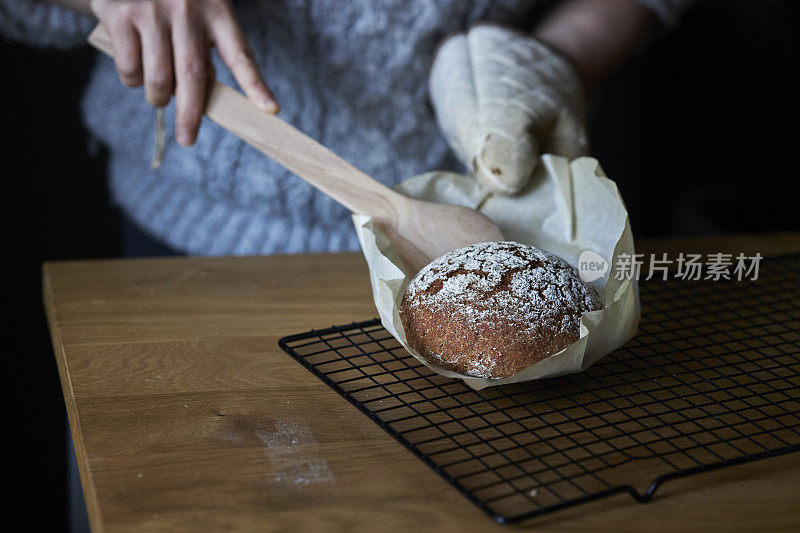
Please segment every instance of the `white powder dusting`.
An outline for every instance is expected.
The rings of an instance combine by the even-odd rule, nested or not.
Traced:
[[[334,481],[334,477],[326,461],[319,454],[319,446],[308,426],[297,421],[278,417],[275,421],[275,430],[268,432],[255,432],[257,436],[265,446],[265,451],[270,460],[272,468],[272,480],[277,483],[298,488],[314,483],[329,483]]]

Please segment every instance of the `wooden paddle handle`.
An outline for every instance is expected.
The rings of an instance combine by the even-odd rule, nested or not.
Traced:
[[[356,168],[325,147],[276,116],[262,111],[236,90],[216,80],[210,90],[204,114],[216,123],[276,161],[353,212],[372,216],[377,219],[389,222],[396,216],[395,204],[401,196]],[[113,57],[113,50],[108,34],[102,26],[98,25],[89,36],[88,41],[99,50]]]

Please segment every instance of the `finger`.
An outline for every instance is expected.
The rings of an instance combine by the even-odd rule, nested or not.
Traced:
[[[253,55],[252,51],[232,13],[229,9],[221,9],[209,16],[208,25],[212,41],[217,48],[222,59],[230,69],[239,85],[251,101],[265,111],[276,114],[279,110],[279,106],[274,96],[263,79]]]
[[[203,113],[205,102],[207,78],[207,53],[206,42],[201,25],[196,23],[187,16],[181,16],[172,21],[172,36],[174,56],[176,111],[176,139],[181,145],[188,146],[194,143]]]
[[[116,16],[106,22],[114,53],[115,66],[121,82],[130,87],[137,87],[142,86],[141,44],[139,36],[130,19],[126,16]]]
[[[141,36],[142,50],[142,58],[146,98],[149,103],[156,107],[163,107],[168,103],[173,91],[174,83],[171,44],[168,29],[164,24],[159,24],[155,18],[138,25],[138,31]]]
[[[473,162],[473,169],[476,179],[495,192],[506,195],[518,194],[527,184],[533,171],[538,164],[539,156],[539,147],[536,138],[529,134],[522,134],[515,136],[509,136],[507,132],[497,131],[485,135],[480,148]]]

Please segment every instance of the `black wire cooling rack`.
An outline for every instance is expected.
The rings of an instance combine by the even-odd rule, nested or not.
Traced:
[[[473,391],[460,381],[436,375],[408,354],[376,319],[289,336],[280,340],[280,347],[373,420],[498,522],[508,523],[626,491],[638,502],[649,501],[663,482],[677,477],[800,450],[800,255],[762,260],[759,279],[752,281],[651,281],[641,283],[643,316],[637,337],[581,374]]]

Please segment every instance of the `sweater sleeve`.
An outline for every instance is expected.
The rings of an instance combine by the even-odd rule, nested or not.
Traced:
[[[18,42],[34,46],[62,48],[63,49],[76,47],[84,43],[95,22],[89,17],[59,6],[53,5],[44,0],[0,0],[0,37],[14,42]]]
[[[663,27],[670,28],[677,24],[683,12],[689,8],[696,0],[633,0],[637,3],[650,10],[660,22]]]

